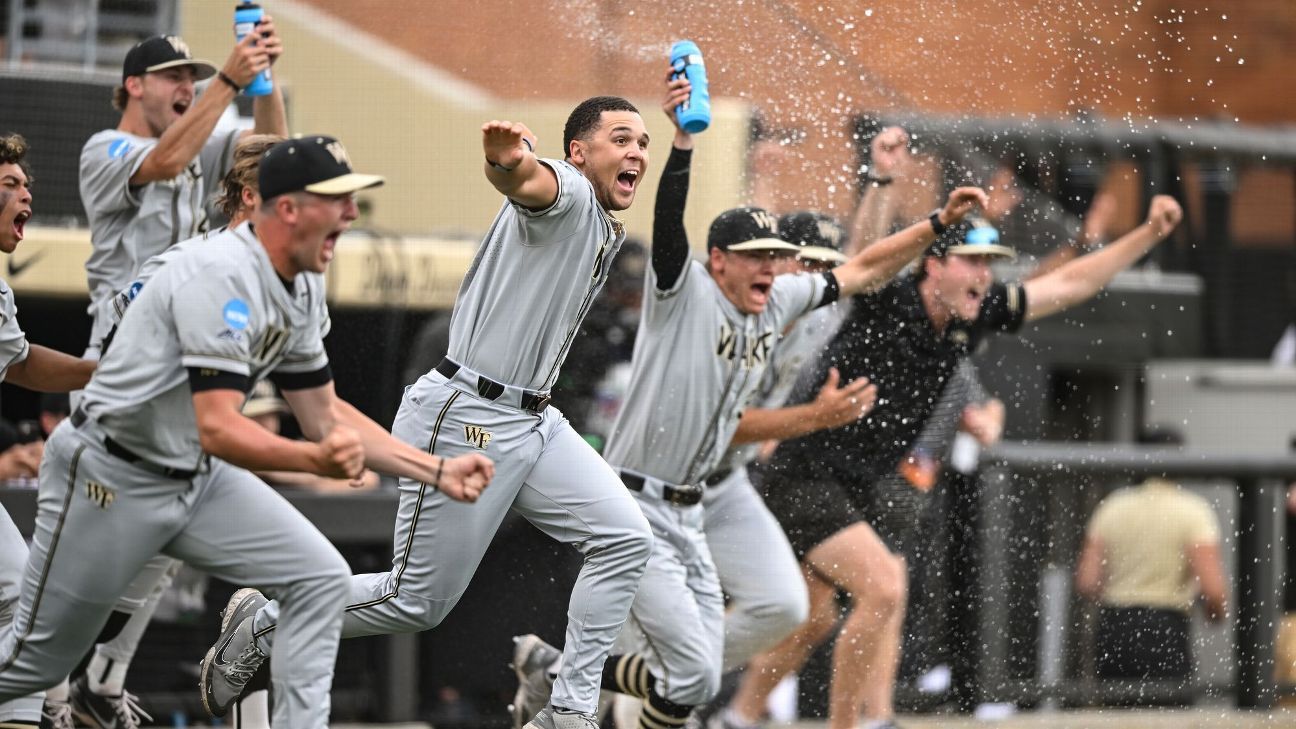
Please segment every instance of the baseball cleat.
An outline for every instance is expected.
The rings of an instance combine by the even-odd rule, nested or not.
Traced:
[[[144,721],[152,722],[152,717],[140,708],[137,697],[124,690],[120,695],[111,696],[98,694],[91,689],[86,675],[82,674],[70,685],[69,702],[70,710],[73,716],[85,725],[99,729],[138,729]]]
[[[552,706],[545,705],[530,722],[525,725],[524,729],[600,729],[594,714],[554,710]]]
[[[222,718],[239,698],[248,684],[267,657],[257,646],[253,633],[253,620],[256,612],[269,601],[259,592],[251,588],[242,588],[233,595],[222,613],[222,633],[201,662],[200,693],[205,708],[213,716]]]
[[[518,687],[510,710],[512,714],[514,729],[522,729],[529,719],[537,715],[549,700],[554,678],[549,669],[561,658],[562,652],[533,634],[514,637],[514,647],[512,667],[518,680]]]

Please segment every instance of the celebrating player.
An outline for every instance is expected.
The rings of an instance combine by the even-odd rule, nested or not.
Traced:
[[[493,472],[490,462],[478,454],[446,459],[407,446],[335,396],[322,338],[329,326],[322,275],[333,256],[335,242],[357,216],[354,191],[382,183],[379,177],[352,173],[343,145],[328,137],[309,137],[277,144],[263,157],[258,178],[263,202],[251,222],[217,235],[188,241],[157,271],[132,303],[74,414],[51,434],[42,462],[36,531],[27,576],[12,626],[0,634],[0,700],[10,699],[56,682],[91,644],[121,594],[147,560],[160,551],[231,581],[247,581],[277,591],[284,601],[282,646],[277,650],[272,679],[279,690],[275,726],[316,727],[327,724],[330,685],[349,573],[345,560],[305,518],[246,469],[269,468],[353,478],[365,467],[422,480],[457,498],[475,501]],[[278,381],[313,444],[271,436],[239,412],[247,390],[266,375]],[[237,611],[247,596],[235,595],[224,621],[250,632],[250,617]],[[238,666],[240,655],[217,651],[203,665]]]
[[[834,597],[838,589],[850,593],[855,604],[838,637],[830,699],[830,725],[835,729],[854,729],[862,713],[871,726],[889,727],[906,587],[904,562],[884,544],[869,523],[870,488],[897,468],[930,417],[943,387],[979,340],[997,331],[1017,331],[1023,323],[1057,313],[1091,298],[1120,271],[1136,261],[1171,233],[1183,215],[1178,203],[1168,196],[1155,196],[1145,223],[1103,249],[1070,261],[1044,275],[1016,285],[993,282],[990,259],[1010,254],[992,226],[968,222],[948,228],[928,250],[915,276],[902,278],[874,294],[854,298],[851,312],[794,401],[806,401],[833,368],[846,377],[869,377],[878,387],[880,403],[866,418],[843,427],[819,432],[781,444],[760,484],[766,501],[783,526],[804,564],[811,597],[811,619],[774,649],[753,661],[732,704],[744,717],[760,718],[769,693],[782,677],[799,669],[815,646],[828,638],[835,626]]]
[[[30,389],[51,392],[61,392],[79,389],[87,383],[95,368],[94,363],[29,343],[17,321],[14,292],[0,280],[0,379]],[[30,170],[25,159],[28,144],[20,135],[0,135],[0,252],[11,254],[23,239],[25,226],[33,214]],[[9,627],[14,616],[15,603],[20,593],[28,555],[27,544],[5,510],[0,507],[0,630]],[[39,693],[0,704],[0,726],[39,726],[42,722],[43,695]],[[57,712],[43,720],[57,727],[70,727],[72,723],[69,706],[62,704],[52,708]],[[0,663],[0,677],[5,666]]]
[[[407,389],[392,430],[400,439],[437,454],[486,453],[494,457],[498,475],[479,503],[467,508],[415,479],[401,480],[392,571],[353,577],[343,630],[344,637],[426,630],[439,624],[460,599],[505,513],[512,508],[555,539],[577,546],[586,558],[572,594],[565,655],[553,690],[555,711],[540,718],[545,729],[593,729],[602,666],[626,616],[651,548],[652,534],[643,514],[609,467],[549,403],[549,392],[584,316],[604,282],[625,233],[612,213],[629,208],[647,167],[649,138],[636,107],[617,97],[593,97],[576,106],[564,129],[564,160],[537,158],[534,135],[524,124],[493,120],[482,127],[485,176],[506,198],[462,285],[453,313],[447,358]],[[226,630],[217,642],[229,652],[257,658],[268,654],[287,606],[275,600],[256,612],[255,635]],[[204,675],[203,690],[209,708],[218,714],[241,693],[248,679],[245,661],[227,669],[215,666]]]
[[[83,146],[80,162],[80,195],[89,219],[93,251],[86,265],[93,328],[85,356],[95,360],[112,323],[109,301],[131,282],[144,262],[171,246],[208,230],[206,205],[221,178],[230,167],[235,144],[244,131],[215,132],[219,119],[241,89],[282,55],[283,45],[269,16],[250,34],[235,45],[220,72],[209,62],[193,58],[186,43],[177,36],[154,36],[133,46],[124,59],[121,85],[114,90],[113,106],[122,113],[117,127],[97,132]],[[124,595],[103,633],[85,672],[68,688],[64,684],[50,690],[50,700],[70,700],[75,714],[88,725],[112,729],[123,701],[130,704],[124,685],[127,670],[153,612],[180,564],[160,556],[150,561]],[[253,100],[256,133],[288,134],[282,94],[276,83],[272,93]],[[214,82],[195,100],[195,82],[216,76]]]
[[[704,480],[718,468],[738,426],[740,417],[768,365],[770,354],[787,325],[806,313],[847,296],[879,288],[934,239],[933,226],[955,224],[986,196],[977,188],[958,188],[932,220],[910,226],[823,274],[777,275],[781,260],[797,255],[801,248],[778,238],[775,216],[760,208],[737,208],[720,214],[708,230],[708,264],[692,261],[683,222],[693,144],[691,135],[678,126],[673,111],[689,94],[687,79],[670,80],[663,109],[677,127],[655,206],[652,263],[647,275],[653,296],[646,295],[625,403],[610,435],[604,454],[638,501],[658,538],[631,612],[634,652],[610,658],[604,672],[604,687],[645,700],[640,727],[662,729],[683,726],[692,708],[710,701],[719,689],[724,638],[724,601],[703,528]],[[862,415],[873,403],[865,382],[844,387],[845,422]],[[537,662],[518,655],[527,664],[520,674],[523,704],[539,703],[531,687],[540,685]]]

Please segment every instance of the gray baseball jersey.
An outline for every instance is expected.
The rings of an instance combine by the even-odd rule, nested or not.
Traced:
[[[17,320],[14,292],[4,281],[0,279],[0,381],[2,381],[10,366],[25,360],[29,353],[29,345],[26,337]]]
[[[254,383],[273,371],[288,373],[316,372],[328,363],[322,340],[329,327],[323,279],[319,274],[298,274],[290,288],[279,278],[248,223],[220,234],[187,241],[165,265],[159,266],[122,318],[115,340],[84,393],[82,407],[111,438],[140,456],[160,465],[193,470],[201,457],[187,368],[206,368],[246,376]]]
[[[577,168],[565,161],[541,159],[557,175],[559,193],[552,206],[536,212],[507,201],[497,215],[462,284],[451,320],[448,356],[452,360],[501,383],[538,391],[551,389],[580,324],[606,280],[611,263],[625,237],[624,226],[601,208],[589,183]],[[553,255],[551,248],[564,248],[564,255]]]
[[[160,140],[111,129],[96,133],[85,143],[80,156],[80,195],[90,223],[93,252],[85,264],[91,300],[89,312],[95,320],[90,347],[95,348],[110,327],[105,323],[104,302],[127,286],[139,267],[154,255],[207,229],[206,201],[232,162],[233,149],[242,130],[234,130],[213,135],[186,169],[173,179],[156,181],[137,187],[128,182]]]
[[[448,357],[462,366],[449,378],[434,369],[406,389],[391,432],[401,441],[446,458],[480,452],[495,462],[495,476],[476,504],[457,503],[427,484],[401,478],[391,571],[354,576],[343,626],[343,637],[410,632],[438,626],[464,593],[500,523],[509,512],[519,514],[553,538],[578,547],[585,560],[572,591],[563,657],[551,694],[553,705],[586,712],[596,710],[602,666],[625,619],[649,556],[653,533],[638,505],[605,462],[573,429],[555,406],[534,414],[506,395],[493,399],[479,391],[479,375],[520,388],[542,390],[551,387],[575,332],[603,282],[624,234],[621,224],[601,210],[589,181],[568,162],[541,160],[557,174],[560,194],[548,210],[528,211],[507,201],[494,220],[462,285],[452,318]],[[256,638],[263,646],[278,645],[283,606],[276,599],[265,606],[255,618]]]
[[[771,361],[751,401],[751,406],[768,409],[780,408],[785,404],[806,364],[818,355],[836,332],[849,306],[850,301],[838,301],[829,306],[818,309],[796,321],[790,330],[779,339],[772,352]],[[760,449],[761,443],[746,443],[732,446],[722,462],[726,468],[735,469],[751,463]]]
[[[640,326],[635,345],[631,378],[624,404],[610,434],[604,454],[610,464],[675,484],[698,483],[716,467],[733,437],[739,417],[762,378],[779,335],[789,323],[823,302],[828,280],[822,275],[796,274],[777,276],[764,311],[753,316],[742,313],[728,300],[702,264],[691,260],[670,291],[657,290],[655,270],[649,269]]]

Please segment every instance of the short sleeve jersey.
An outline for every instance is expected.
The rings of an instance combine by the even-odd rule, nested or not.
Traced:
[[[1188,611],[1197,592],[1196,580],[1186,557],[1191,547],[1218,544],[1220,540],[1218,519],[1205,499],[1170,482],[1153,479],[1137,487],[1121,489],[1108,496],[1096,509],[1086,533],[1102,542],[1106,576],[1101,600],[1105,605],[1181,610]]]
[[[29,353],[29,343],[17,320],[17,313],[14,292],[4,281],[0,280],[0,380],[2,382],[10,367],[25,360]]]
[[[771,363],[752,398],[750,406],[765,409],[781,408],[792,394],[794,386],[804,370],[812,364],[836,332],[849,307],[849,302],[836,302],[815,310],[795,322],[774,347]],[[746,466],[756,458],[761,446],[759,442],[732,445],[725,457],[723,466],[731,469]]]
[[[301,272],[288,284],[277,276],[261,243],[246,223],[230,231],[182,242],[154,272],[123,315],[113,343],[83,394],[82,407],[109,436],[139,456],[162,465],[184,469],[195,469],[201,457],[188,371],[192,367],[246,376],[250,387],[272,372],[288,374],[316,372],[329,363],[322,340],[330,327],[322,275]]]
[[[626,396],[603,453],[609,464],[676,484],[698,483],[717,467],[736,430],[739,417],[763,377],[780,334],[788,324],[822,303],[829,284],[823,275],[794,274],[776,277],[765,308],[760,314],[743,314],[729,301],[701,262],[690,261],[671,290],[658,290],[655,271],[650,267]]]
[[[811,401],[826,379],[829,368],[836,366],[844,383],[865,376],[877,387],[877,403],[867,416],[849,425],[818,432],[781,444],[772,460],[775,468],[799,469],[809,475],[830,478],[845,484],[869,485],[884,475],[894,471],[919,434],[961,359],[969,355],[985,336],[994,332],[1018,331],[1026,314],[1025,291],[1020,284],[993,283],[983,300],[978,318],[971,322],[955,321],[938,334],[926,313],[915,278],[903,276],[876,292],[852,297],[850,313],[813,369],[800,379],[790,402],[799,403]]]
[[[145,261],[171,246],[207,230],[206,202],[232,162],[233,151],[241,129],[212,135],[195,159],[175,178],[133,187],[129,181],[159,141],[111,129],[96,133],[86,143],[81,152],[79,185],[81,199],[89,220],[93,250],[85,266],[91,299],[90,314],[96,319],[91,344],[96,346],[108,328],[104,325],[105,301],[123,289]]]
[[[591,184],[577,168],[565,161],[541,159],[557,175],[558,196],[548,208],[534,211],[507,200],[491,225],[462,284],[451,319],[448,358],[499,382],[531,390],[548,391],[554,383],[580,325],[606,280],[612,261],[625,237],[623,224],[606,213],[598,202]]]

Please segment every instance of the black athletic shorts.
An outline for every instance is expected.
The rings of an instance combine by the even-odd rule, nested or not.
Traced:
[[[804,476],[797,472],[790,478],[786,469],[756,467],[750,470],[753,483],[784,530],[798,558],[803,559],[813,548],[841,530],[860,522],[867,523],[891,552],[907,556],[916,538],[919,517],[930,496],[898,480],[885,480],[879,484],[849,487],[832,478]]]

